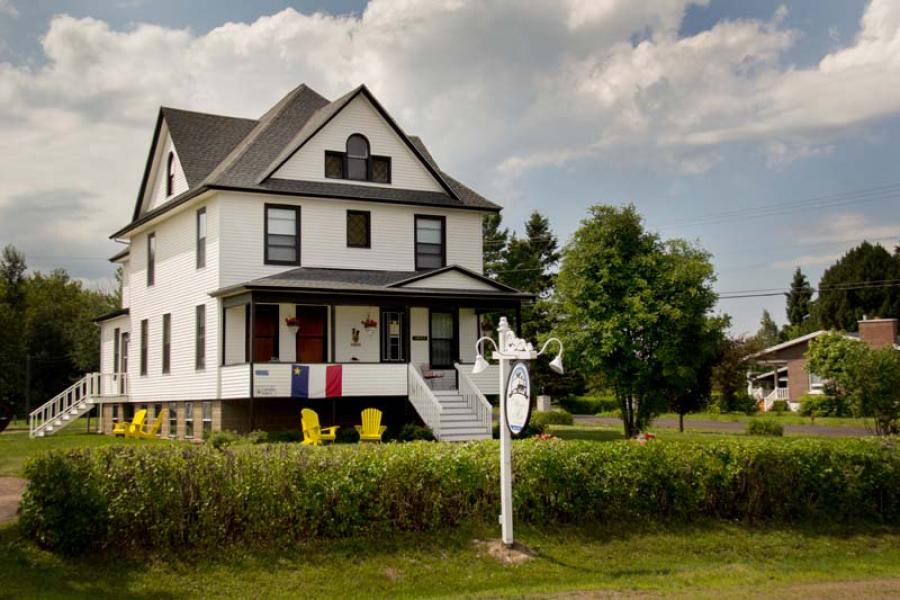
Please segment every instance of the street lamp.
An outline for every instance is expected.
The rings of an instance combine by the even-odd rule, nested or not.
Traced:
[[[510,328],[506,317],[501,317],[498,328],[498,342],[489,337],[482,337],[475,342],[476,358],[472,370],[473,375],[482,373],[489,365],[482,352],[483,344],[488,342],[494,347],[493,358],[499,362],[500,437],[501,489],[501,512],[500,519],[503,543],[510,547],[513,543],[511,451],[511,433],[507,419],[507,373],[510,361],[525,361],[534,360],[545,353],[550,343],[556,343],[560,349],[548,366],[556,373],[563,374],[563,343],[557,338],[549,338],[537,352],[533,345],[525,340],[517,337]]]

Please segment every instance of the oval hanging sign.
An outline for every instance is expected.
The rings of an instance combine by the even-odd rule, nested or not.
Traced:
[[[505,401],[505,412],[508,428],[513,435],[519,435],[525,428],[529,422],[531,405],[530,398],[530,376],[525,362],[518,362],[513,367],[507,381]]]

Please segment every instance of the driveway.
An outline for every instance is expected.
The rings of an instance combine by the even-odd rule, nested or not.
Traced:
[[[858,427],[847,427],[785,424],[784,429],[785,433],[790,434],[814,435],[832,437],[856,437],[874,435],[870,430]],[[746,422],[739,422],[704,420],[692,420],[685,419],[685,430],[741,432],[746,430]],[[622,427],[621,419],[613,417],[601,417],[590,415],[574,415],[575,424],[584,425]],[[663,418],[654,421],[651,426],[678,429],[678,419]]]
[[[0,477],[0,526],[15,519],[27,481],[24,479],[16,477]]]

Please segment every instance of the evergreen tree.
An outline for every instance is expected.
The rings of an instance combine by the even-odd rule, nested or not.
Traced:
[[[27,268],[24,255],[16,249],[12,244],[5,246],[0,257],[0,281],[2,293],[0,300],[6,304],[15,311],[20,311],[24,308],[25,292],[25,273]]]
[[[777,344],[780,340],[778,327],[768,310],[764,310],[760,322],[760,327],[754,337],[754,341],[762,348],[766,348]]]
[[[483,245],[483,269],[486,276],[494,278],[498,278],[498,271],[503,268],[504,256],[510,232],[505,228],[501,228],[501,217],[500,212],[485,215],[482,221]]]
[[[811,304],[813,291],[806,276],[802,272],[798,266],[792,280],[790,292],[788,295],[786,303],[786,313],[789,325],[800,326],[807,320],[811,313]]]
[[[821,327],[847,331],[856,331],[859,320],[865,317],[900,318],[900,254],[893,255],[880,245],[864,242],[849,251],[823,274],[819,284],[819,295],[816,305],[816,314]]]

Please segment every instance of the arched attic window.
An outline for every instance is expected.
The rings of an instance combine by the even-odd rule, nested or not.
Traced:
[[[354,134],[347,138],[346,145],[347,179],[360,180],[364,181],[368,179],[369,144],[367,139],[360,134]]]
[[[166,196],[171,196],[174,190],[174,152],[170,151],[167,158],[166,175]]]

